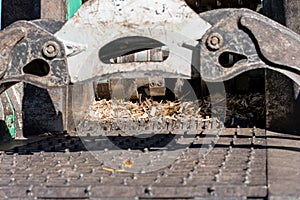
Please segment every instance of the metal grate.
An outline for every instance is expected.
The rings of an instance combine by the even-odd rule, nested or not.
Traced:
[[[193,143],[181,157],[172,164],[160,170],[148,173],[128,173],[105,170],[103,165],[88,152],[78,137],[62,136],[51,137],[40,141],[3,152],[0,156],[1,174],[0,184],[1,188],[0,197],[19,198],[29,197],[46,198],[112,198],[145,199],[152,198],[189,199],[206,197],[239,198],[245,197],[265,198],[267,194],[266,161],[266,148],[265,130],[256,129],[225,129],[219,136],[217,144],[206,143],[205,137],[210,134],[209,130],[198,136]],[[209,148],[201,148],[203,144]]]

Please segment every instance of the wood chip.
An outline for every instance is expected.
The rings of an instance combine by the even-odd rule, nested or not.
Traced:
[[[192,117],[197,118],[204,118],[201,116],[212,116],[210,98],[209,96],[200,100],[194,101],[164,101],[158,102],[151,99],[146,99],[140,103],[138,102],[135,103],[130,101],[116,100],[108,100],[104,99],[99,101],[95,101],[88,112],[87,118],[94,121],[115,120],[121,118],[126,118],[137,121],[142,120],[147,122],[152,118],[164,118],[175,121],[179,118],[191,119]],[[264,95],[256,93],[257,94],[238,95],[226,94],[226,114],[230,119],[235,116],[247,118],[250,116],[254,116],[258,119],[264,119],[265,115],[265,99]],[[224,110],[224,106],[219,108]]]

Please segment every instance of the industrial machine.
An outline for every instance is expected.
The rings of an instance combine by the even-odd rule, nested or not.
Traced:
[[[1,164],[5,164],[2,172],[4,178],[0,180],[0,184],[9,184],[3,191],[3,197],[54,198],[145,198],[169,199],[180,198],[193,198],[232,199],[251,198],[264,199],[269,197],[268,181],[274,176],[267,176],[267,145],[266,132],[253,126],[249,129],[226,129],[224,124],[226,119],[226,94],[224,82],[246,72],[257,69],[269,69],[284,74],[300,86],[298,53],[300,46],[300,36],[289,29],[254,11],[247,9],[219,9],[198,13],[204,10],[226,7],[221,0],[211,4],[200,1],[166,0],[90,0],[83,4],[76,14],[64,24],[54,20],[17,21],[0,32],[1,93],[15,84],[21,81],[45,88],[69,87],[71,92],[69,118],[73,118],[77,137],[61,135],[43,138],[24,147],[17,147],[0,155]],[[184,109],[189,105],[197,104],[200,93],[204,90],[209,94],[210,116],[201,116],[195,112],[184,114]],[[164,109],[164,114],[178,106],[174,112],[182,114],[175,117],[174,113],[158,116],[159,104],[149,105],[149,98],[160,97],[160,104],[171,101]],[[146,106],[140,118],[135,118],[123,108],[134,110],[133,103],[123,104],[130,100]],[[17,172],[12,169],[10,173],[6,173],[10,160],[13,167],[23,164],[25,175],[16,176]],[[22,191],[19,187],[23,187],[25,180],[33,182]],[[42,164],[41,168],[32,164],[32,159],[38,160]],[[97,108],[108,111],[109,115],[97,112]],[[102,104],[94,101],[104,99],[111,100]],[[23,154],[30,155],[26,158],[18,158]],[[293,183],[298,181],[296,176]],[[184,103],[186,107],[179,107]]]

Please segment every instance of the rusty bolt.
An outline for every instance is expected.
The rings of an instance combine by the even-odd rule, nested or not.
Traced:
[[[46,57],[51,58],[53,58],[57,56],[59,52],[59,47],[57,43],[53,41],[49,41],[45,43],[43,47],[43,53]]]
[[[208,37],[207,42],[207,47],[211,50],[217,50],[221,48],[223,44],[223,40],[222,36],[218,33],[213,33]]]
[[[155,86],[155,82],[150,82],[150,87],[154,87]]]

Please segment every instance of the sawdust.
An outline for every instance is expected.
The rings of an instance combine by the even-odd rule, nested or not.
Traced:
[[[130,119],[133,121],[142,121],[147,122],[152,119],[164,118],[169,121],[171,120],[175,121],[181,118],[189,119],[193,117],[196,118],[208,119],[212,116],[210,96],[208,96],[200,100],[194,101],[163,101],[159,102],[151,99],[147,99],[141,103],[121,100],[109,100],[103,99],[99,101],[95,101],[91,107],[87,118],[88,120],[99,121],[106,121],[120,119]],[[265,96],[259,93],[243,95],[233,95],[228,93],[224,99],[220,101],[220,108],[218,108],[218,104],[214,104],[215,108],[215,116],[222,112],[226,112],[226,120],[227,126],[235,126],[238,120],[248,121],[244,123],[250,123],[250,121],[265,120]]]
[[[93,105],[89,114],[88,118],[92,120],[106,120],[123,118],[127,118],[133,120],[139,120],[148,121],[152,118],[157,118],[164,117],[168,120],[176,120],[180,117],[191,118],[189,117],[201,118],[203,113],[197,102],[190,102],[168,101],[164,101],[158,102],[151,99],[147,99],[141,103],[134,103],[130,101],[116,100],[106,100],[104,99],[99,101],[95,101]]]

